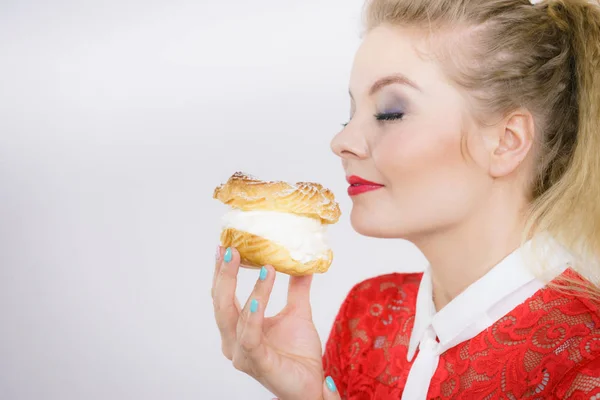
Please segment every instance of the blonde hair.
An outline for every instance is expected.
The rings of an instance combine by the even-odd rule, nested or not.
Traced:
[[[530,207],[524,240],[542,232],[548,233],[578,258],[572,268],[592,283],[583,289],[573,281],[569,288],[585,292],[595,298],[599,298],[600,222],[600,5],[597,0],[549,0],[534,4],[527,0],[371,0],[366,3],[365,26],[368,31],[383,23],[419,28],[444,42],[435,52],[450,80],[465,92],[473,105],[477,119],[495,115],[504,115],[521,107],[528,109],[535,118],[536,136],[536,168],[530,184]]]

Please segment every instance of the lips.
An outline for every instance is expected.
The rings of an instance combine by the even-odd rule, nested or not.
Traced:
[[[348,194],[351,196],[355,196],[367,192],[379,189],[385,186],[383,185],[369,181],[357,176],[352,175],[347,178],[347,180],[350,185],[348,188]]]

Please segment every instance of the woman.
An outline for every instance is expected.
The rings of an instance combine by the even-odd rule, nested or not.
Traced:
[[[329,337],[323,358],[309,303],[310,277],[290,279],[288,305],[279,315],[266,320],[263,313],[276,275],[271,267],[264,268],[244,309],[234,300],[239,257],[235,249],[218,249],[213,290],[216,320],[221,331],[224,355],[281,399],[445,399],[600,398],[600,290],[593,283],[600,272],[600,10],[598,0],[550,0],[532,5],[528,0],[371,0],[366,7],[366,34],[355,58],[350,82],[352,118],[332,141],[333,152],[341,157],[345,173],[374,183],[348,190],[353,197],[352,226],[366,236],[407,239],[416,244],[431,263],[423,274],[394,274],[372,278],[355,286],[344,301]]]

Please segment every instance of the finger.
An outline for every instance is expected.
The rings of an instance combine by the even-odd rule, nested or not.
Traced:
[[[234,248],[227,248],[223,254],[216,279],[213,303],[214,307],[215,318],[221,334],[223,351],[227,358],[231,358],[234,344],[236,340],[236,328],[240,313],[239,303],[236,298],[237,275],[239,270],[240,258],[239,253]]]
[[[214,299],[215,296],[216,282],[219,275],[220,268],[223,260],[224,250],[222,246],[218,245],[216,250],[215,259],[215,267],[213,277],[213,285],[211,291],[211,295]],[[236,295],[234,297],[235,306],[238,312],[241,311],[241,305]]]
[[[266,309],[274,283],[276,273],[272,266],[264,266],[259,273],[259,277],[251,294],[243,310],[238,324],[241,328],[238,332],[238,343],[244,357],[251,367],[253,374],[260,375],[271,370],[273,362],[273,356],[267,347],[263,342],[263,327]]]
[[[215,286],[219,270],[221,265],[222,257],[222,248],[219,244],[216,249],[215,260],[215,265],[214,269],[213,276],[211,291],[211,296],[214,300],[215,290]]]
[[[305,276],[290,276],[288,292],[287,305],[293,308],[297,312],[299,312],[308,318],[311,318],[310,295],[310,291],[313,275],[309,275]]]
[[[341,400],[341,397],[332,378],[329,375],[325,380],[323,384],[323,399],[326,400]]]

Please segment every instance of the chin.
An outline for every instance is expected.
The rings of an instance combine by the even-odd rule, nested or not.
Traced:
[[[408,232],[403,232],[403,229],[384,216],[379,216],[371,214],[367,215],[353,208],[350,218],[351,225],[355,231],[361,235],[376,238],[398,238],[402,239],[408,236]]]

